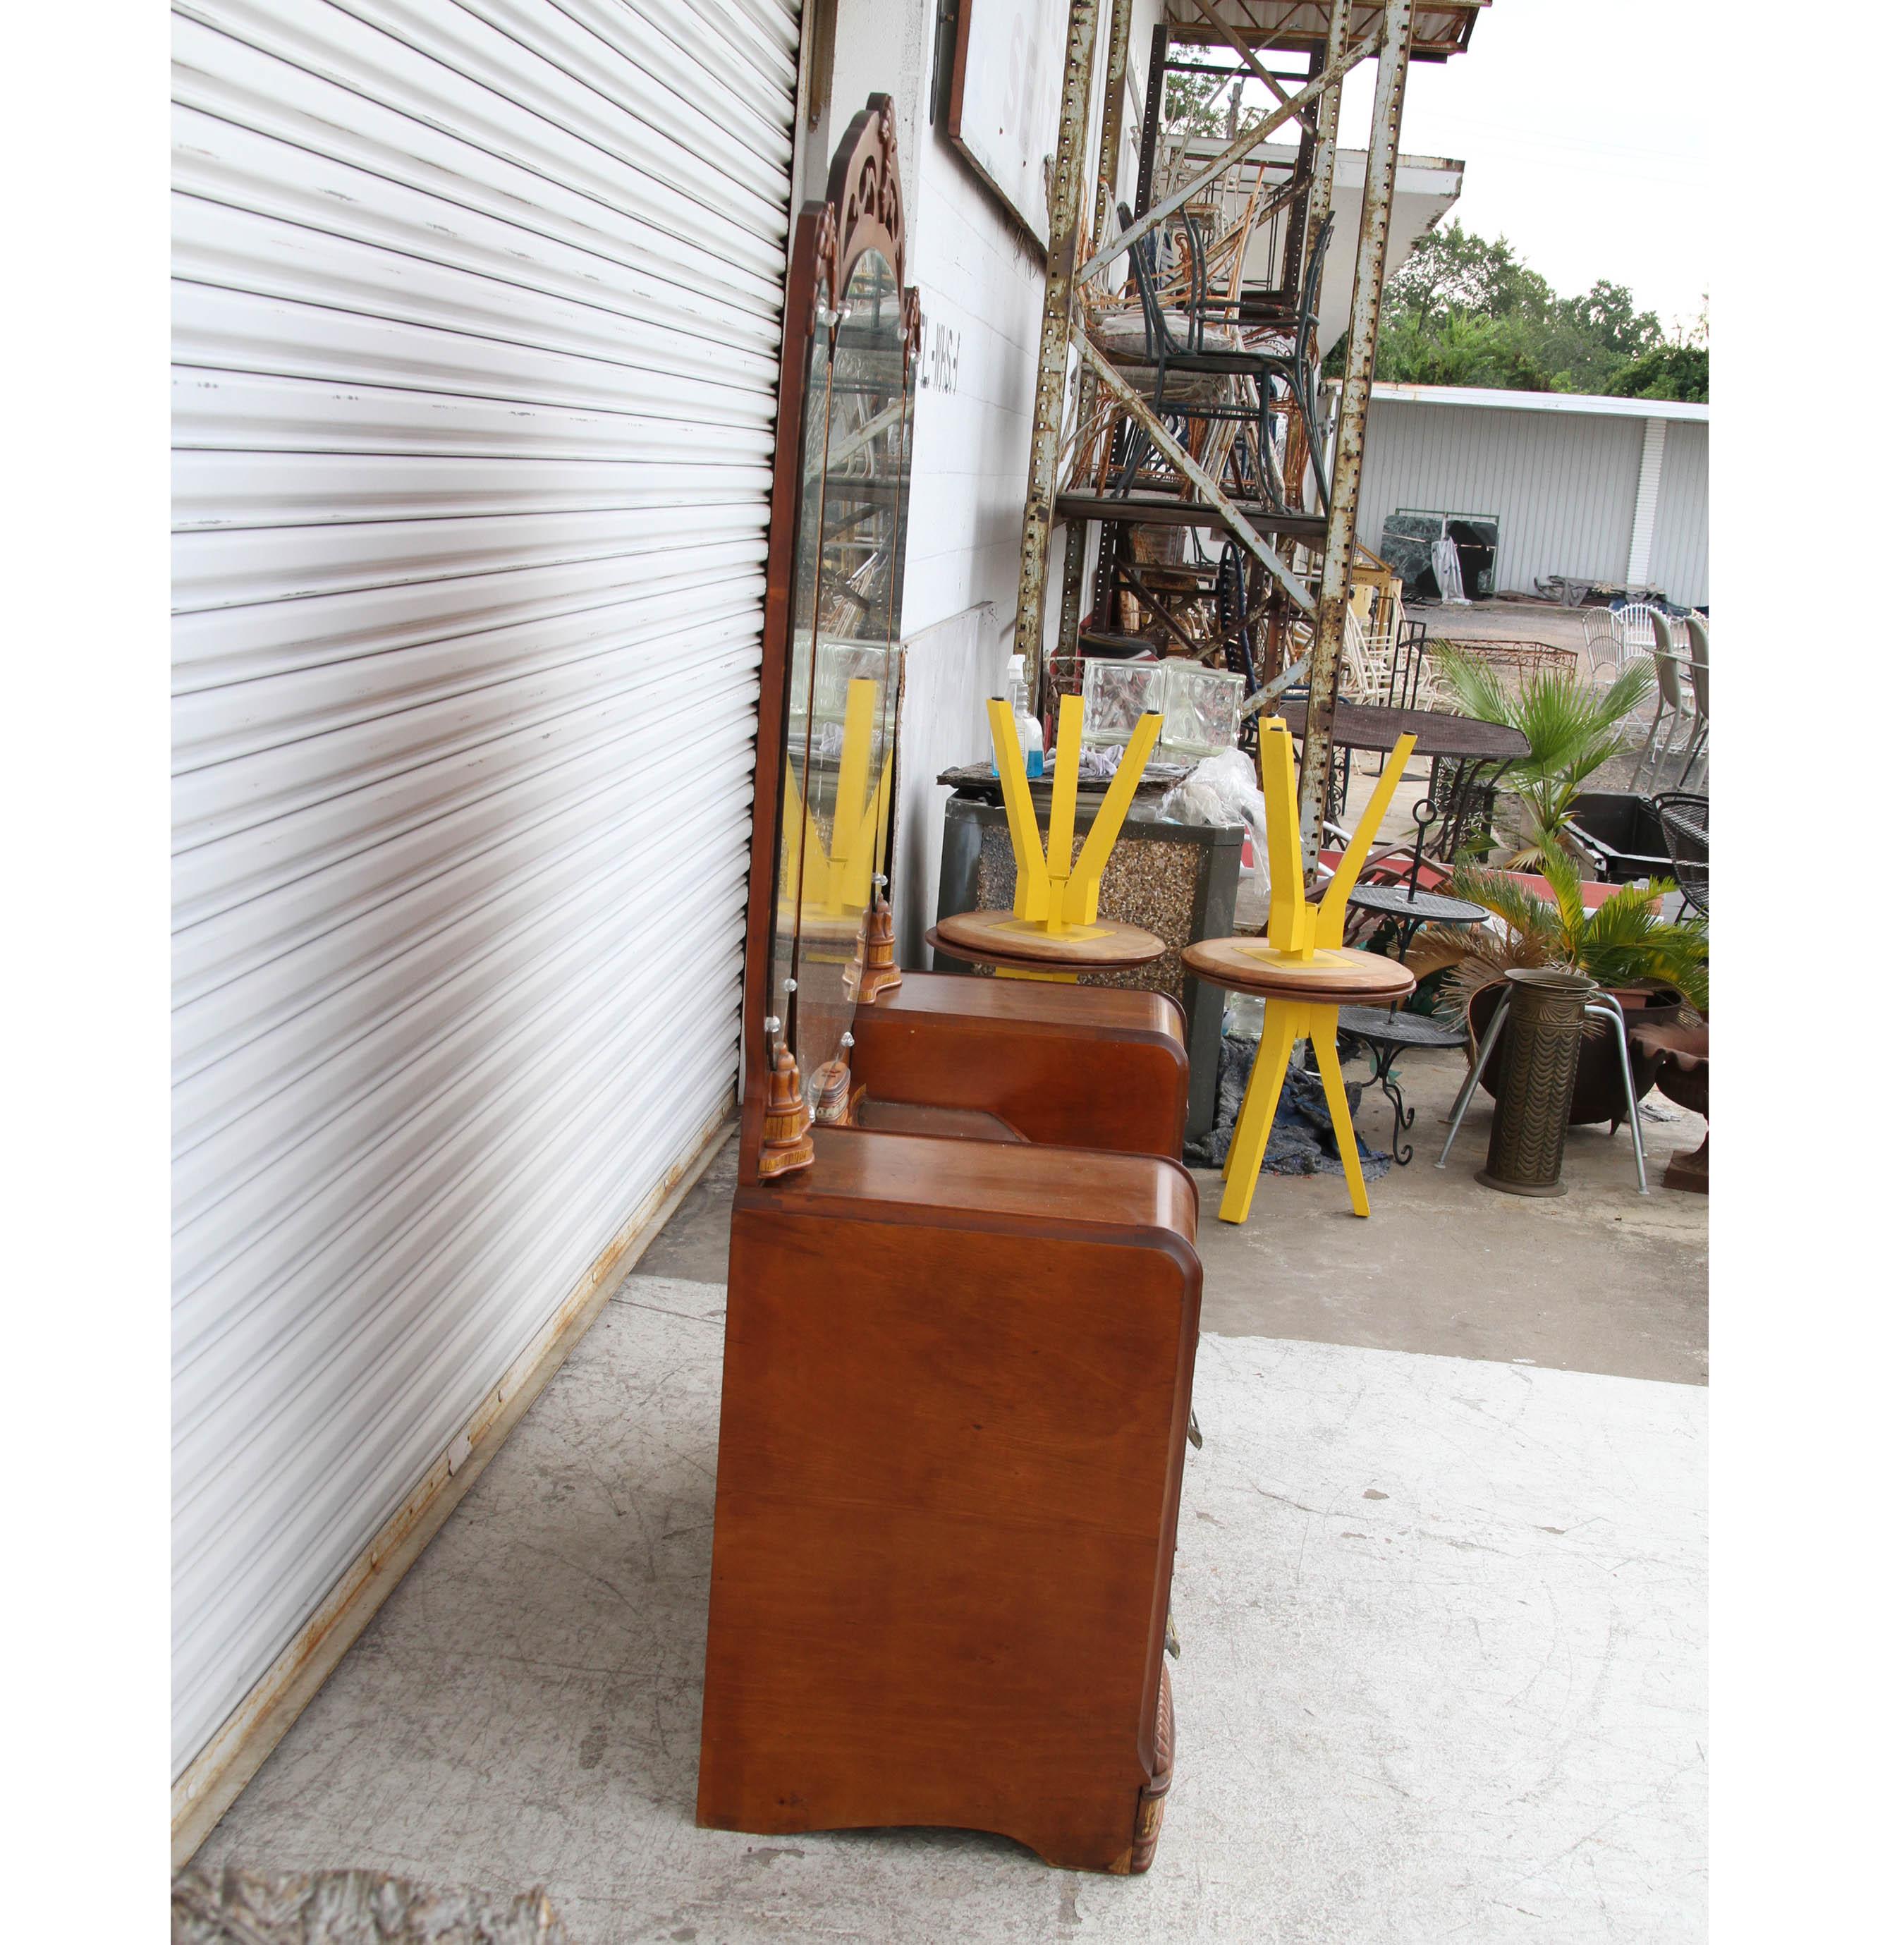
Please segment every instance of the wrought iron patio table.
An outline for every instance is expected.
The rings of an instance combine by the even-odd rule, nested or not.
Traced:
[[[1393,1107],[1394,1122],[1391,1151],[1397,1166],[1406,1166],[1413,1156],[1413,1147],[1402,1144],[1401,1136],[1414,1124],[1416,1109],[1406,1105],[1392,1070],[1400,1054],[1412,1050],[1453,1050],[1466,1046],[1466,1034],[1423,1015],[1388,1008],[1343,1006],[1338,1010],[1338,1033],[1363,1043],[1373,1063],[1372,1082],[1379,1086]]]
[[[1486,908],[1443,893],[1419,889],[1411,885],[1360,884],[1348,894],[1349,908],[1397,920],[1398,956],[1405,956],[1422,924],[1468,925],[1480,922],[1489,916]]]
[[[1429,794],[1441,814],[1439,828],[1427,850],[1440,862],[1450,859],[1480,813],[1484,811],[1493,775],[1530,751],[1526,735],[1511,726],[1449,713],[1338,701],[1334,713],[1333,744],[1345,753],[1359,751],[1387,754],[1404,734],[1416,737],[1415,754],[1434,760]],[[1277,712],[1298,739],[1306,733],[1307,703],[1286,704]]]

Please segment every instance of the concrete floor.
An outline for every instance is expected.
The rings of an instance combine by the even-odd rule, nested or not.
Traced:
[[[639,1275],[631,1279],[202,1852],[202,1861],[289,1869],[354,1866],[507,1891],[545,1885],[577,1945],[799,1941],[1260,1940],[1368,1945],[1450,1935],[1477,1942],[1693,1940],[1703,1932],[1702,1391],[1698,1388],[1341,1346],[1212,1335],[1201,1345],[1196,1395],[1207,1443],[1188,1463],[1177,1579],[1178,1769],[1156,1868],[1138,1881],[1053,1873],[1006,1840],[966,1832],[884,1831],[756,1839],[692,1826],[723,1293],[719,1286]]]
[[[1700,1384],[1706,1380],[1707,1218],[1705,1198],[1664,1189],[1658,1179],[1674,1151],[1699,1146],[1705,1124],[1654,1093],[1642,1107],[1651,1194],[1636,1194],[1630,1136],[1608,1137],[1605,1126],[1570,1131],[1563,1169],[1569,1193],[1552,1200],[1508,1197],[1474,1180],[1487,1153],[1492,1103],[1478,1093],[1444,1170],[1433,1167],[1465,1065],[1459,1054],[1406,1056],[1397,1071],[1416,1121],[1403,1139],[1415,1157],[1371,1185],[1372,1217],[1354,1216],[1340,1176],[1262,1177],[1247,1225],[1216,1221],[1222,1179],[1216,1170],[1196,1170],[1204,1214],[1198,1241],[1205,1271],[1202,1326],[1206,1333],[1336,1343]],[[686,1198],[642,1262],[644,1274],[724,1284],[735,1153],[731,1143]],[[1378,1093],[1365,1090],[1357,1125],[1371,1145],[1386,1149],[1393,1139],[1391,1111]]]
[[[1188,1466],[1175,1587],[1179,1766],[1156,1868],[1136,1881],[1052,1872],[1007,1841],[975,1833],[889,1830],[766,1839],[696,1830],[692,1823],[732,1148],[709,1171],[394,1595],[201,1851],[201,1861],[288,1870],[356,1866],[501,1891],[547,1885],[576,1943],[1111,1940],[1378,1945],[1458,1936],[1470,1945],[1690,1940],[1704,1935],[1704,1199],[1630,1188],[1630,1149],[1597,1132],[1570,1139],[1567,1197],[1543,1203],[1496,1195],[1473,1182],[1487,1126],[1478,1108],[1444,1173],[1431,1164],[1456,1063],[1416,1067],[1417,1159],[1373,1185],[1374,1217],[1348,1216],[1340,1180],[1264,1179],[1247,1228],[1205,1222],[1205,1318],[1195,1395],[1206,1446]],[[1646,1127],[1655,1164],[1699,1134],[1690,1118]],[[1385,1106],[1361,1124],[1385,1142]]]

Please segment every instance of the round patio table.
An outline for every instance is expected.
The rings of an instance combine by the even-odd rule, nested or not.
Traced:
[[[1480,922],[1490,916],[1487,908],[1443,893],[1418,889],[1412,885],[1357,885],[1347,894],[1348,907],[1393,919],[1397,922],[1400,954],[1405,957],[1416,932],[1425,924],[1467,925]]]
[[[1480,778],[1483,771],[1497,770],[1529,754],[1530,746],[1523,732],[1509,726],[1435,711],[1338,702],[1334,710],[1332,745],[1344,753],[1343,791],[1345,796],[1347,753],[1357,751],[1388,753],[1404,733],[1416,736],[1415,754],[1433,759],[1430,794],[1441,811],[1440,828],[1428,852],[1443,861],[1452,855],[1482,799]],[[1308,704],[1297,701],[1277,711],[1294,737],[1305,736]],[[1441,772],[1445,763],[1453,772],[1444,781]]]

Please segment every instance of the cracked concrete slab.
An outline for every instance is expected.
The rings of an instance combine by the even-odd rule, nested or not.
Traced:
[[[1178,1770],[1155,1869],[1134,1881],[1052,1872],[1009,1841],[963,1832],[879,1831],[764,1839],[698,1830],[692,1825],[724,1293],[716,1281],[633,1276],[201,1852],[201,1861],[285,1869],[356,1866],[502,1888],[546,1885],[578,1945],[843,1940],[1254,1940],[1371,1945],[1456,1936],[1474,1945],[1689,1940],[1704,1935],[1704,1391],[1687,1385],[1286,1339],[1206,1336],[1196,1385],[1206,1449],[1189,1455],[1177,1574]]]

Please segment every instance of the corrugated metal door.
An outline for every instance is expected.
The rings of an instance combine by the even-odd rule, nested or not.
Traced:
[[[183,1767],[290,1641],[562,1302],[730,1099],[735,1080],[755,696],[798,52],[797,0],[220,0],[176,9],[175,1761]]]

